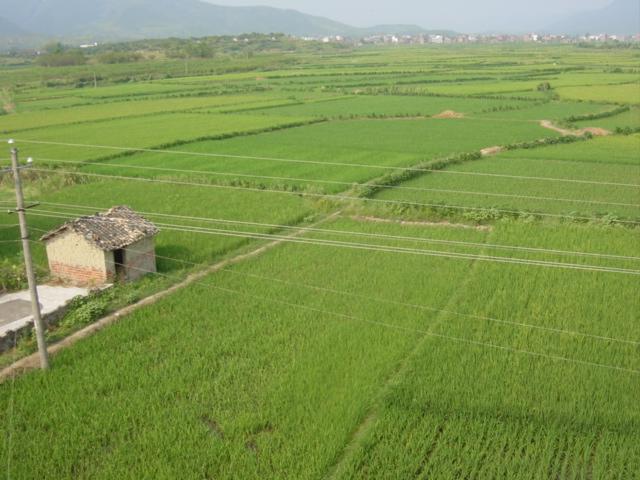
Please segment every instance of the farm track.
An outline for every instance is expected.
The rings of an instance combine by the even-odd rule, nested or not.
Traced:
[[[259,256],[287,241],[287,239],[294,238],[306,233],[308,228],[313,228],[338,217],[341,212],[335,212],[306,227],[289,234],[282,238],[271,242],[247,253],[243,253],[228,259],[222,260],[203,270],[192,274],[180,282],[166,289],[151,295],[133,304],[116,311],[64,339],[48,348],[49,355],[53,356],[65,349],[117,322],[128,315],[144,307],[152,305],[176,292],[181,290],[199,281],[209,275],[222,270],[228,267]],[[36,353],[21,359],[0,371],[0,384],[11,378],[39,367],[39,357]]]
[[[606,136],[611,135],[610,131],[601,128],[593,127],[588,127],[576,130],[559,127],[549,120],[540,120],[540,126],[547,129],[555,131],[559,133],[564,136],[583,136],[589,133],[595,136]]]
[[[327,474],[323,477],[327,480],[334,480],[339,478],[342,471],[352,457],[357,452],[358,448],[374,426],[382,408],[384,400],[394,386],[400,383],[412,361],[429,341],[434,339],[428,335],[424,335],[417,340],[413,348],[399,363],[381,386],[367,413],[353,431],[352,435],[335,462],[328,469]],[[470,274],[466,276],[459,286],[449,298],[442,309],[447,310],[451,308],[456,304],[458,295],[466,291],[466,286],[474,277],[474,272],[479,262],[474,260],[470,265]],[[441,425],[441,429],[436,436],[434,443],[426,453],[420,469],[416,474],[416,478],[425,467],[429,459],[436,447],[435,443],[442,435],[447,425]],[[434,328],[442,324],[442,316],[447,314],[439,314],[426,331],[433,332]],[[485,239],[485,244],[492,238],[490,234]]]

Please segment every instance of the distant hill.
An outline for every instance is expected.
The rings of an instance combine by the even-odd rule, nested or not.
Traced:
[[[636,0],[614,0],[610,5],[598,10],[586,12],[568,17],[548,27],[545,30],[552,33],[562,33],[566,34],[605,33],[625,35],[640,33],[640,1]]]
[[[263,7],[221,7],[193,0],[0,0],[0,5],[9,20],[27,30],[51,36],[80,37],[90,36],[99,39],[126,39],[176,36],[180,37],[233,34],[248,32],[267,33],[279,31],[294,34],[328,34],[344,31],[346,26],[329,20],[305,15],[294,11],[287,11]]]
[[[219,6],[197,0],[0,0],[0,6],[9,22],[25,30],[50,37],[83,38],[99,40],[113,40],[176,37],[195,37],[211,35],[233,35],[243,33],[282,33],[300,36],[351,35],[366,34],[370,31],[378,33],[413,33],[422,29],[412,26],[383,26],[370,29],[359,29],[326,18],[307,15],[294,10],[286,10],[267,7],[233,7]]]

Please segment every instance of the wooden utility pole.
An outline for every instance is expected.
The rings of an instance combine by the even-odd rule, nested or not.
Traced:
[[[49,362],[47,348],[45,338],[44,325],[42,320],[37,289],[37,284],[33,268],[29,236],[27,225],[23,193],[20,174],[20,170],[24,168],[19,165],[18,158],[18,149],[12,146],[11,151],[11,168],[14,178],[16,201],[17,203],[16,210],[19,220],[22,244],[26,271],[31,301],[32,313],[41,365],[41,369],[49,369]],[[12,139],[8,143],[13,144]]]

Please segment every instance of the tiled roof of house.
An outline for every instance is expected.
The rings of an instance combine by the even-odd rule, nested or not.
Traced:
[[[155,225],[125,206],[116,206],[104,213],[100,213],[90,216],[85,216],[66,223],[60,227],[44,235],[41,240],[46,242],[51,240],[67,231],[72,231],[81,235],[87,240],[103,250],[108,251],[120,249],[144,239],[155,236],[159,231]]]

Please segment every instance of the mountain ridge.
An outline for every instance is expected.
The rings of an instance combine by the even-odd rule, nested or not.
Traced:
[[[105,0],[101,2],[88,2],[84,0],[0,0],[7,21],[27,31],[50,37],[83,38],[98,40],[133,40],[146,38],[195,37],[214,35],[235,35],[243,33],[283,33],[296,36],[365,35],[369,32],[402,34],[423,32],[422,27],[411,25],[386,25],[367,28],[357,28],[327,18],[305,14],[295,10],[260,6],[254,7],[233,7],[216,5],[198,0]]]
[[[184,38],[249,33],[281,33],[302,37],[320,37],[337,35],[355,37],[384,34],[411,35],[425,33],[456,34],[448,30],[427,30],[417,25],[379,25],[371,27],[355,27],[323,17],[310,15],[294,10],[261,6],[251,7],[234,7],[217,5],[201,0],[0,0],[3,15],[0,19],[0,38],[11,43],[30,41],[33,46],[52,39],[73,42],[97,41],[104,42],[176,37]],[[636,0],[614,0],[611,4],[599,10],[586,12],[561,19],[546,28],[539,29],[540,33],[584,34],[589,33],[634,34],[640,32],[640,3]]]

